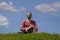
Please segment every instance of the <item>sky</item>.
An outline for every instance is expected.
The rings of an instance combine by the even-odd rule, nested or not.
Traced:
[[[33,16],[32,15],[32,19],[36,21],[36,25],[37,24],[39,29],[38,32],[43,32],[52,33],[56,33],[60,34],[60,0],[0,0],[0,33],[10,33],[19,32],[20,30],[21,25],[24,20],[27,19],[26,14],[27,12],[31,12]]]

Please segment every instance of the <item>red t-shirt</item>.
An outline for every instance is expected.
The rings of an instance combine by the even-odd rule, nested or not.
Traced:
[[[24,28],[28,28],[30,25],[31,23],[34,27],[34,30],[37,31],[38,31],[38,27],[35,21],[33,20],[30,21],[30,24],[26,19],[24,22],[23,20],[22,26],[20,28],[21,31],[26,31],[26,29],[21,29]]]

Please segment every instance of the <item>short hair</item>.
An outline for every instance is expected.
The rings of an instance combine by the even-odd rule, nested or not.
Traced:
[[[26,16],[28,13],[31,15],[33,14],[31,12],[27,12]]]

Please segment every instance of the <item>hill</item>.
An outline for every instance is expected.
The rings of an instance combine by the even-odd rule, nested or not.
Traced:
[[[43,33],[37,33],[25,34],[20,34],[16,33],[10,34],[12,33],[6,34],[0,34],[0,40],[60,40],[60,34],[54,34],[56,33],[53,34],[45,33],[41,32]]]

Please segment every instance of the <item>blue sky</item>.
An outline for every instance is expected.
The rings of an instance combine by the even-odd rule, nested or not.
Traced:
[[[35,20],[39,28],[39,30],[37,31],[41,32],[54,33],[59,33],[60,35],[60,10],[59,12],[60,8],[60,1],[58,0],[0,0],[0,33],[10,33],[11,31],[11,33],[15,32],[19,32],[20,31],[20,27],[22,23],[23,20],[28,19],[26,17],[26,13],[29,12],[31,12],[33,16],[32,17],[33,20]]]

